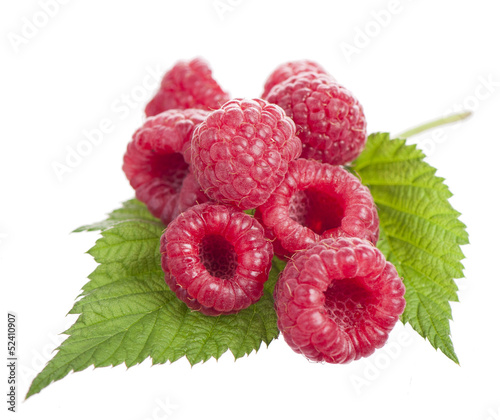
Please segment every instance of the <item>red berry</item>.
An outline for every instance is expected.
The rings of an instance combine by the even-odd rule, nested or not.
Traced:
[[[258,301],[263,294],[264,283],[267,281],[273,257],[272,246],[265,237],[262,226],[252,217],[232,207],[210,203],[192,206],[170,223],[161,239],[160,251],[162,255],[162,267],[165,273],[165,280],[173,292],[193,310],[200,311],[207,315],[214,315],[235,313]]]
[[[282,248],[288,251],[288,256],[324,238],[355,237],[366,239],[375,244],[378,239],[379,219],[371,193],[357,178],[341,167],[300,158],[290,163],[287,175],[282,183],[265,203],[257,209],[256,216],[261,218],[263,225],[270,230]]]
[[[260,207],[255,209],[254,218],[260,222],[264,229],[265,236],[270,240],[273,246],[274,255],[283,260],[287,260],[293,254],[288,251],[281,246],[281,242],[275,236],[272,229],[268,227],[264,224],[262,219],[262,215],[260,211]]]
[[[193,174],[190,171],[186,176],[183,182],[178,196],[177,209],[174,215],[174,218],[181,213],[187,210],[191,207],[198,204],[202,204],[211,200],[202,192],[201,188]]]
[[[278,317],[278,326],[286,341],[295,352],[300,353],[312,361],[334,363],[345,363],[370,355],[385,344],[391,331],[405,307],[404,293],[405,288],[393,265],[386,261],[382,253],[369,242],[355,238],[340,238],[336,239],[326,239],[296,254],[287,265],[282,273],[275,290],[275,305]]]
[[[306,72],[313,72],[323,74],[327,74],[327,72],[318,64],[312,61],[306,60],[299,60],[282,64],[275,69],[271,74],[266,81],[262,98],[266,98],[271,89],[276,85],[286,80],[290,77]]]
[[[124,160],[123,169],[131,185],[135,189],[137,199],[145,203],[153,215],[161,219],[164,224],[168,224],[176,213],[178,198],[183,181],[189,171],[189,165],[185,160],[183,152],[188,148],[194,128],[208,115],[208,111],[193,109],[185,110],[170,110],[153,117],[147,119],[142,127],[135,132],[132,140],[128,145]]]
[[[295,136],[295,123],[285,115],[282,109],[261,99],[249,100],[235,99],[226,103],[218,110],[212,112],[194,131],[191,146],[191,161],[193,172],[206,195],[216,201],[235,206],[242,210],[254,208],[266,201],[285,176],[289,162],[300,154],[301,150],[300,140]]]
[[[294,121],[297,127],[297,135],[303,143],[303,151],[300,157],[313,159],[332,164],[344,164],[355,159],[364,148],[366,141],[366,121],[362,107],[352,93],[328,76],[315,73],[300,73],[275,86],[264,99],[281,106]]]
[[[229,99],[228,93],[224,92],[215,80],[213,79],[211,70],[207,63],[201,58],[196,58],[191,61],[180,61],[170,70],[163,77],[159,91],[147,105],[145,111],[147,116],[151,116],[156,115],[168,109],[179,109],[198,108],[208,110],[216,109]]]

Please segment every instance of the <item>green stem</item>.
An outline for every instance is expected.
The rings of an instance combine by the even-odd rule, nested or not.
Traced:
[[[459,113],[455,114],[442,118],[437,119],[410,129],[404,132],[399,134],[396,138],[407,138],[413,136],[430,129],[443,125],[466,119],[473,114],[469,111]]]

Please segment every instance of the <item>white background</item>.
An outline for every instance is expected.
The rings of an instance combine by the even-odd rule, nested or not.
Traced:
[[[18,314],[20,380],[18,412],[10,418],[99,419],[289,418],[356,419],[500,419],[499,314],[500,279],[498,272],[498,183],[500,87],[499,1],[401,0],[387,12],[395,1],[310,1],[228,0],[214,1],[120,0],[67,1],[47,15],[39,0],[2,2],[0,14],[1,41],[0,92],[1,103],[0,178],[1,191],[0,246],[2,317],[10,310]],[[453,304],[452,338],[462,366],[456,365],[410,329],[399,324],[390,337],[392,352],[384,348],[370,358],[343,366],[313,364],[291,351],[281,339],[234,363],[231,354],[191,368],[186,360],[152,367],[148,359],[141,366],[92,369],[65,377],[24,402],[29,384],[61,339],[58,334],[74,322],[74,316],[65,317],[95,264],[85,252],[99,236],[94,233],[69,234],[77,226],[96,221],[134,195],[121,170],[122,156],[132,133],[143,122],[143,107],[154,92],[149,74],[167,70],[178,60],[200,56],[208,59],[220,84],[235,97],[259,97],[267,75],[281,62],[305,58],[318,61],[357,96],[365,108],[369,131],[389,131],[395,134],[422,122],[445,115],[452,109],[474,109],[474,116],[462,124],[412,138],[429,153],[428,160],[445,179],[454,195],[451,201],[468,227],[471,245],[464,247],[466,278],[458,280],[461,302]],[[111,127],[99,143],[69,172],[57,177],[55,163],[65,164],[68,152],[82,146],[86,132],[94,133],[106,120]],[[0,378],[5,401],[7,370],[3,369],[5,379]],[[0,356],[6,357],[4,336]],[[2,419],[6,413],[6,403],[1,402]],[[6,336],[6,327],[0,326],[0,335]]]

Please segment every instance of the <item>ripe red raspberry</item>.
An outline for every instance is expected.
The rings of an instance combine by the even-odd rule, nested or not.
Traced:
[[[181,213],[187,210],[191,207],[198,204],[202,204],[211,200],[203,193],[199,184],[193,174],[190,171],[186,176],[182,184],[182,186],[179,192],[176,213],[175,211],[174,218]]]
[[[147,116],[151,116],[156,115],[168,109],[179,109],[198,108],[208,110],[216,109],[229,99],[228,93],[224,92],[215,80],[213,79],[211,70],[207,63],[201,58],[196,58],[191,61],[180,61],[170,70],[163,77],[159,91],[147,105],[145,111]]]
[[[270,240],[273,246],[274,255],[283,260],[287,260],[292,254],[292,253],[283,248],[280,241],[276,237],[273,232],[273,230],[265,225],[264,224],[262,219],[262,215],[260,211],[260,207],[254,210],[254,218],[260,222],[264,229],[265,236]]]
[[[296,353],[301,353],[311,361],[334,363],[346,363],[370,355],[385,344],[391,331],[405,307],[405,288],[394,266],[386,261],[382,253],[369,242],[355,238],[340,238],[338,239],[326,239],[296,254],[287,265],[282,273],[275,290],[275,305],[278,317],[278,326],[286,341]]]
[[[299,60],[282,64],[275,69],[271,74],[266,81],[262,98],[266,98],[271,89],[276,85],[286,80],[290,77],[306,72],[313,72],[321,74],[327,74],[323,67],[316,63],[312,61],[306,60]]]
[[[191,162],[195,176],[206,195],[216,201],[235,206],[242,210],[254,208],[265,202],[284,177],[290,161],[298,157],[301,151],[300,141],[295,135],[295,123],[285,115],[282,109],[261,99],[248,100],[234,99],[223,105],[221,109],[214,111],[195,129],[191,144]]]
[[[287,175],[282,183],[267,201],[257,209],[256,217],[261,218],[262,224],[270,230],[282,248],[288,251],[288,256],[324,238],[355,237],[366,239],[375,244],[378,240],[379,228],[379,219],[371,193],[357,178],[341,167],[300,158],[290,163]]]
[[[181,214],[168,226],[161,239],[160,251],[162,255],[162,267],[165,273],[165,280],[173,292],[192,309],[208,315],[214,315],[234,313],[258,301],[263,294],[263,287],[268,278],[273,256],[271,243],[264,237],[263,228],[254,218],[232,207],[210,203],[193,206]]]
[[[362,107],[352,93],[328,76],[315,73],[300,73],[275,86],[268,94],[265,99],[282,107],[288,116],[292,118],[297,126],[297,135],[303,143],[303,151],[300,157],[313,159],[332,164],[344,164],[352,161],[360,154],[366,144],[366,121]]]
[[[183,152],[188,146],[194,129],[208,115],[207,111],[195,109],[169,110],[156,116],[147,119],[142,127],[135,132],[132,140],[128,145],[124,158],[123,169],[131,185],[135,189],[137,199],[145,203],[153,215],[161,219],[164,224],[168,224],[172,219],[176,211],[179,193],[184,179],[188,173],[189,166],[184,157]]]

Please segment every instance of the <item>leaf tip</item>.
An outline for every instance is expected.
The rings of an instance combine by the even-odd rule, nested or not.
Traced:
[[[461,367],[460,361],[459,360],[455,352],[453,350],[450,354],[446,354],[447,357],[451,360],[457,365],[460,367]]]

